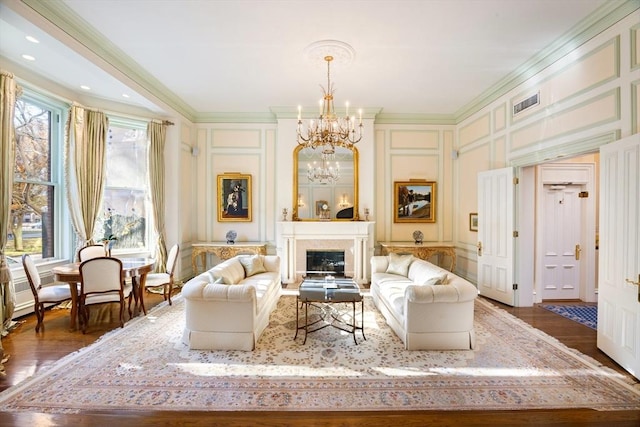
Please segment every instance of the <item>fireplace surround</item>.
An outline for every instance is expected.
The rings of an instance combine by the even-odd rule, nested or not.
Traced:
[[[306,273],[306,250],[337,250],[344,251],[344,275],[350,277],[359,284],[370,283],[370,273],[369,260],[374,251],[374,239],[373,235],[374,221],[282,221],[278,223],[278,252],[281,257],[283,282],[289,284],[300,282]]]

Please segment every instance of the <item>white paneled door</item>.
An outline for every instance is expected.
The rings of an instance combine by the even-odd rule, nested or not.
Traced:
[[[511,306],[515,305],[514,280],[514,174],[513,168],[505,168],[478,173],[478,240],[477,244],[478,264],[478,287],[480,294],[487,297]]]
[[[542,274],[542,299],[580,299],[580,263],[583,244],[581,240],[582,216],[579,194],[582,189],[580,185],[556,185],[544,185],[542,199],[542,220],[543,226],[541,231],[543,235],[542,244],[543,259]]]
[[[597,346],[635,377],[640,379],[640,174],[640,138],[635,135],[601,147],[600,210],[600,255],[598,293],[598,313]]]

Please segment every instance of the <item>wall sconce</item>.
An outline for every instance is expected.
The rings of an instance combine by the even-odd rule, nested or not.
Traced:
[[[299,194],[298,197],[298,207],[303,207],[305,206],[303,201],[302,198],[302,194]]]
[[[349,206],[348,198],[346,193],[343,193],[340,201],[339,206],[341,208],[345,208]]]

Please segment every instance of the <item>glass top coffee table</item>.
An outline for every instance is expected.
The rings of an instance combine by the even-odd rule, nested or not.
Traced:
[[[296,333],[293,340],[297,339],[299,330],[305,330],[304,345],[308,334],[325,328],[329,326],[351,333],[357,346],[356,331],[360,330],[365,341],[363,317],[363,298],[358,285],[352,279],[334,278],[329,276],[325,278],[303,280],[299,288],[296,306]],[[319,310],[320,318],[310,321],[309,316],[309,306],[315,307]],[[356,317],[356,303],[360,303],[361,319],[359,327]],[[351,313],[347,310],[341,310],[339,304],[351,304]],[[304,309],[304,324],[300,324],[300,309]]]

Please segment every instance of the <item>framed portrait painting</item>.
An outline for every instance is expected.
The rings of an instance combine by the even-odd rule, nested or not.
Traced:
[[[436,182],[430,181],[395,181],[394,186],[394,222],[399,223],[432,223],[436,222]]]
[[[229,221],[241,222],[243,221],[248,222],[252,221],[252,210],[251,202],[252,198],[251,175],[247,174],[233,173],[225,173],[217,176],[217,201],[218,221],[222,222]]]

